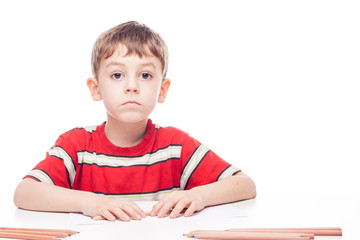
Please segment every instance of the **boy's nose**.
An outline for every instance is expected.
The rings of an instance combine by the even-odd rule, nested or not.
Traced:
[[[125,92],[127,93],[134,92],[132,93],[137,93],[139,92],[139,88],[137,82],[135,78],[128,78],[126,82],[125,88]]]

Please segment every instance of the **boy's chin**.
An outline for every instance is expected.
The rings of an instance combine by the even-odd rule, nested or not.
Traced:
[[[141,115],[137,114],[124,114],[124,115],[116,117],[115,119],[112,117],[114,120],[120,123],[127,124],[137,124],[147,122],[148,118],[148,116]]]

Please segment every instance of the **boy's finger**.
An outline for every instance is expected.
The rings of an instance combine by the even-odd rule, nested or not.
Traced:
[[[111,221],[116,221],[116,218],[110,211],[106,210],[104,211],[102,211],[101,216],[105,219]]]
[[[112,210],[113,214],[117,217],[116,218],[121,220],[127,222],[131,220],[127,213],[124,212],[124,211],[119,208],[116,208]]]
[[[171,212],[170,217],[171,218],[176,218],[185,207],[186,209],[186,205],[187,205],[184,201],[181,201],[177,202],[177,203]]]
[[[135,208],[132,206],[130,205],[123,207],[123,211],[130,217],[135,220],[141,220],[143,217],[143,211],[141,209]]]
[[[151,215],[152,217],[157,216],[159,209],[161,209],[162,205],[163,207],[164,202],[165,201],[161,200],[157,202],[153,207],[150,213],[150,217]]]
[[[196,204],[192,203],[191,203],[187,210],[185,211],[184,216],[187,217],[191,216],[197,209],[197,208]]]
[[[138,206],[138,205],[132,202],[132,206],[137,212],[140,216],[142,218],[146,217],[146,215],[145,211]]]
[[[165,215],[169,213],[173,207],[177,204],[177,202],[169,201],[167,201],[167,202],[163,204],[163,206],[159,210],[157,216],[161,218],[164,217],[165,217]]]
[[[104,217],[100,215],[93,217],[90,219],[97,220],[105,220],[105,217]]]

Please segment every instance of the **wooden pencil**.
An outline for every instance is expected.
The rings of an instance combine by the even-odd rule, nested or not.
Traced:
[[[219,230],[199,230],[195,231],[192,231],[182,235],[189,237],[196,236],[194,235],[221,233],[225,232],[230,233],[238,233],[235,235],[240,236],[251,236],[249,237],[257,236],[264,237],[269,236],[269,237],[273,236],[290,237],[307,237],[311,239],[314,239],[314,235],[313,234],[295,233],[283,233],[269,232],[271,233],[265,232],[234,232]]]
[[[0,232],[0,238],[6,238],[17,239],[34,240],[61,240],[58,238],[53,236],[43,235],[39,235],[27,234],[11,232],[12,233]]]
[[[294,228],[288,227],[290,228],[235,228],[233,229],[250,230],[341,230],[341,228],[339,227],[314,227],[298,228]]]
[[[222,231],[224,232],[203,233],[199,233],[191,236],[191,238],[202,239],[212,239],[233,240],[310,240],[310,238],[309,237],[289,236],[285,236],[277,235],[273,234],[272,236],[256,235],[246,235],[240,234],[237,232],[232,232]]]
[[[316,236],[342,236],[342,232],[341,228],[233,228],[235,229],[230,229],[227,231],[232,231],[237,232],[241,231],[242,232],[250,232],[248,231],[255,232],[268,232],[285,233],[289,233],[294,232],[298,233],[299,232],[309,234],[313,234]]]
[[[0,230],[0,233],[12,233],[25,234],[36,235],[40,235],[51,236],[59,238],[64,238],[69,236],[69,234],[64,232],[50,232],[38,231],[20,230]]]
[[[12,230],[29,231],[46,232],[58,232],[67,233],[69,235],[73,235],[78,233],[77,231],[66,229],[46,229],[28,228],[18,228],[4,227],[0,227],[0,230]]]

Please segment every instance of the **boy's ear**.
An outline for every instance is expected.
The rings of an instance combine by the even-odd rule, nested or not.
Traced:
[[[164,102],[170,85],[171,81],[168,79],[163,79],[161,86],[160,92],[159,94],[158,101],[159,103],[163,103]]]
[[[99,89],[98,82],[96,78],[91,77],[87,79],[87,85],[89,89],[91,94],[94,101],[98,101],[102,100],[102,99]]]

